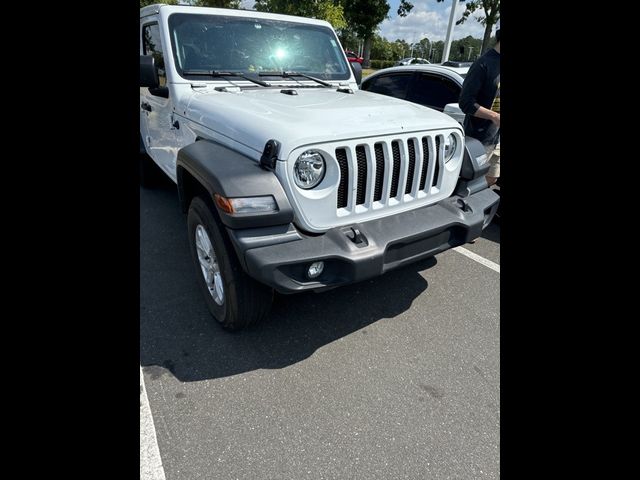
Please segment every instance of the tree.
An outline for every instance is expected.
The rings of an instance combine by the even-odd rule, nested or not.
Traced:
[[[492,28],[497,23],[500,18],[500,0],[470,0],[465,2],[466,8],[461,18],[456,22],[456,25],[460,25],[466,21],[470,15],[480,9],[484,10],[484,16],[479,16],[475,17],[478,22],[485,27],[481,52],[481,54],[488,50],[489,46]],[[437,2],[442,2],[446,0],[437,0]]]
[[[140,8],[151,5],[159,3],[169,4],[174,5],[178,4],[178,0],[140,0]]]
[[[403,39],[397,39],[391,44],[393,53],[392,60],[399,60],[408,56],[410,49],[410,45]]]
[[[223,8],[234,8],[236,9],[240,7],[240,0],[196,0],[195,5],[204,7]]]
[[[431,61],[430,56],[433,52],[432,51],[432,41],[426,37],[422,39],[418,42],[418,43],[420,50],[422,53],[422,57],[430,61]]]
[[[360,53],[360,40],[357,36],[353,29],[347,26],[337,31],[338,36],[341,44],[346,50],[351,50]]]
[[[437,63],[442,61],[444,49],[444,41],[436,41],[434,42],[433,43],[432,52],[432,56],[433,60],[429,60],[433,63]]]
[[[256,11],[278,13],[319,19],[327,21],[337,30],[345,28],[346,24],[343,6],[339,0],[308,0],[304,1],[294,0],[256,0],[255,7]]]
[[[358,36],[364,39],[363,67],[369,67],[370,54],[374,34],[377,27],[387,16],[390,9],[389,3],[385,0],[342,0],[346,20]],[[414,5],[407,0],[401,0],[397,12],[398,15],[404,17],[410,12]]]
[[[449,60],[454,61],[473,61],[478,57],[481,51],[482,41],[481,39],[474,38],[470,35],[462,39],[452,41]]]
[[[199,6],[221,8],[239,8],[240,4],[240,0],[190,0],[186,3]],[[150,5],[160,3],[172,5],[177,5],[179,2],[179,0],[140,0],[140,8]]]

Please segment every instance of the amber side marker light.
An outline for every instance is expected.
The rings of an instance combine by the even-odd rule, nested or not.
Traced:
[[[215,203],[221,210],[231,215],[254,214],[267,214],[277,212],[278,207],[273,195],[250,197],[226,198],[216,193],[214,196]]]
[[[220,195],[216,193],[215,195],[214,193],[214,199],[217,206],[223,211],[230,214],[233,214],[234,212],[233,206],[229,199]]]

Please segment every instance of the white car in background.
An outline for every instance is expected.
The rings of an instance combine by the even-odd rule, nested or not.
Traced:
[[[408,57],[400,60],[395,63],[394,66],[406,65],[423,64],[428,64],[432,63],[425,59],[416,57]]]
[[[458,101],[464,79],[470,67],[470,63],[464,62],[447,62],[443,64],[412,65],[392,67],[379,70],[362,80],[361,89],[406,100],[415,103],[437,110],[449,115],[461,124],[463,123],[465,114],[459,109]]]

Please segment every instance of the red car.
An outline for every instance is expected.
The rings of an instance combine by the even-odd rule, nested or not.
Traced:
[[[345,53],[349,62],[357,62],[361,64],[362,64],[363,60],[363,57],[359,57],[355,52],[351,51],[345,51]]]

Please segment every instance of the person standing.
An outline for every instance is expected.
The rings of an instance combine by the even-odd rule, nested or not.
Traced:
[[[500,176],[500,30],[496,30],[496,45],[479,58],[470,68],[464,80],[459,100],[459,105],[462,111],[466,114],[464,124],[465,134],[480,141],[485,147],[490,164],[486,179],[489,186],[495,184]]]

